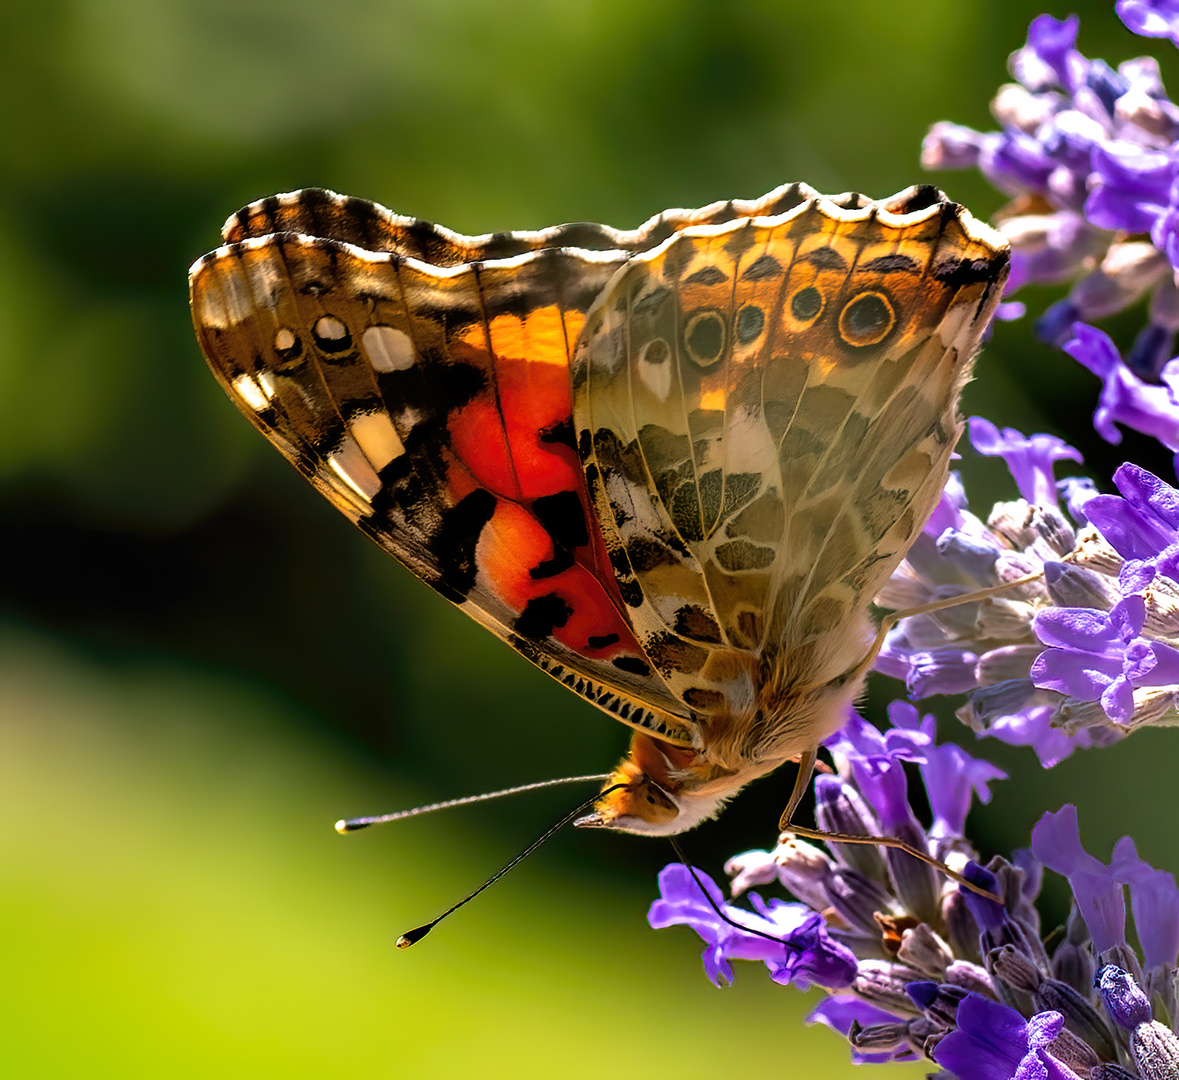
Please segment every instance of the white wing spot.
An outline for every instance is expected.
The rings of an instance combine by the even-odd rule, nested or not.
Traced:
[[[226,329],[246,321],[255,311],[255,302],[249,286],[242,276],[214,265],[208,270],[206,279],[201,281],[196,304],[201,325],[219,329]]]
[[[260,412],[268,408],[268,397],[264,391],[249,374],[241,374],[232,380],[232,389],[238,397],[256,412]]]
[[[296,343],[296,336],[289,328],[283,327],[276,332],[274,342],[274,348],[280,352],[285,352],[291,349]]]
[[[368,504],[381,487],[379,476],[356,440],[350,437],[344,437],[337,452],[328,455],[328,465],[352,491]]]
[[[638,360],[638,374],[644,385],[661,401],[666,401],[670,393],[672,372],[671,355],[665,339],[657,338],[645,344]]]
[[[405,453],[405,448],[393,425],[389,415],[384,412],[373,412],[356,415],[350,422],[351,431],[365,456],[375,469],[379,471],[390,462]]]
[[[362,346],[373,368],[381,372],[407,370],[417,363],[417,355],[410,337],[403,331],[387,325],[374,325],[367,328],[362,335]]]
[[[332,341],[342,339],[347,335],[347,328],[341,320],[332,315],[324,315],[319,318],[315,324],[313,332],[317,338]]]

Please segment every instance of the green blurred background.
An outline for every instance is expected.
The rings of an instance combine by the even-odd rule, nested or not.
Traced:
[[[746,964],[727,993],[707,984],[690,931],[650,932],[644,915],[669,850],[657,841],[569,832],[409,954],[394,950],[395,935],[457,899],[567,807],[575,796],[561,790],[340,839],[334,819],[612,765],[627,732],[537,673],[410,578],[327,506],[236,413],[203,367],[186,311],[186,269],[240,204],[274,192],[321,184],[471,233],[590,218],[629,228],[664,208],[756,195],[788,179],[880,196],[920,179],[920,137],[939,118],[989,128],[988,102],[1038,6],[1024,0],[931,2],[699,0],[338,0],[328,5],[296,0],[48,0],[9,8],[0,52],[6,116],[0,173],[0,519],[4,565],[0,603],[0,1074],[16,1077],[596,1077],[624,1071],[692,1078],[732,1069],[834,1075],[851,1066],[840,1039],[798,1022],[809,1003]],[[1042,810],[1078,801],[1086,844],[1101,857],[1128,830],[1158,867],[1179,867],[1179,845],[1155,792],[1169,790],[1178,736],[1150,731],[1108,752],[1081,754],[1044,776],[1029,753],[992,748],[1013,776],[973,821],[983,855],[1021,845]],[[1107,448],[1090,435],[1096,382],[1015,326],[1000,326],[965,406],[1004,424],[1059,433],[1082,445],[1098,478],[1129,454],[1170,474],[1168,457],[1138,441]],[[776,777],[685,841],[697,863],[717,874],[727,854],[769,842],[790,781]],[[1115,63],[1146,50],[1101,2],[1081,3],[1083,51]],[[984,217],[1002,201],[973,174],[935,178]],[[1000,464],[966,460],[977,505],[1009,492]],[[1169,44],[1152,43],[1173,86],[1179,79]]]

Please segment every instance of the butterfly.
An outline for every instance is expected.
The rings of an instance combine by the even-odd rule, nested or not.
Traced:
[[[190,270],[191,306],[198,341],[216,378],[240,410],[326,498],[409,570],[552,677],[633,730],[630,748],[582,824],[668,836],[710,818],[745,784],[791,760],[801,763],[792,808],[823,740],[840,727],[863,686],[874,636],[870,605],[919,533],[940,495],[961,426],[957,403],[983,333],[1000,298],[1010,256],[1004,239],[932,187],[914,187],[877,202],[853,193],[830,197],[794,183],[758,199],[667,211],[628,233],[592,223],[470,237],[326,190],[303,190],[257,201],[227,219],[221,245]]]

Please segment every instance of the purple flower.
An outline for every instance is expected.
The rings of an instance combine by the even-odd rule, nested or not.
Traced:
[[[839,994],[826,997],[807,1017],[807,1024],[821,1023],[846,1038],[850,1038],[854,1029],[892,1027],[899,1028],[896,1017],[885,1010],[852,995]],[[913,1060],[916,1056],[911,1047],[902,1041],[886,1050],[875,1052],[854,1051],[852,1060],[861,1064],[880,1063],[901,1060]]]
[[[1056,705],[1028,705],[1020,703],[1008,712],[998,708],[993,715],[988,715],[982,724],[970,724],[976,730],[1011,746],[1029,746],[1033,748],[1042,766],[1046,768],[1052,767],[1071,755],[1074,750],[1094,746],[1086,730],[1070,735],[1052,726],[1052,719],[1056,709]],[[987,689],[978,692],[974,697],[986,699]]]
[[[934,1061],[962,1080],[1079,1080],[1079,1076],[1046,1048],[1063,1028],[1063,1016],[1057,1012],[1043,1012],[1027,1020],[1014,1009],[972,993],[962,1001],[957,1011],[957,1028],[940,1041],[933,1051]]]
[[[1172,874],[1154,868],[1140,859],[1131,838],[1125,836],[1116,847],[1118,874],[1129,886],[1133,916],[1143,955],[1143,965],[1149,971],[1173,968],[1179,960],[1179,889]]]
[[[1173,452],[1179,451],[1179,364],[1172,361],[1179,311],[1174,274],[1179,265],[1179,108],[1167,98],[1154,57],[1139,57],[1114,68],[1077,50],[1078,18],[1060,21],[1045,15],[1032,22],[1026,45],[1011,56],[1011,70],[1021,85],[1001,87],[991,105],[1002,130],[984,133],[941,122],[930,131],[923,148],[923,164],[930,168],[978,168],[996,187],[1016,197],[997,224],[1012,246],[1012,273],[1005,295],[1006,305],[1024,284],[1074,282],[1067,298],[1051,304],[1036,320],[1036,333],[1049,343],[1063,348],[1101,378],[1104,387],[1094,421],[1102,437],[1118,443],[1120,424],[1157,438]],[[1177,0],[1121,0],[1117,11],[1130,28],[1147,35],[1177,38]],[[1147,295],[1151,299],[1149,321],[1123,359],[1118,347],[1088,324],[1124,310]]]
[[[1085,215],[1092,224],[1111,231],[1121,230],[1132,233],[1149,233],[1170,204],[1171,187],[1176,175],[1176,163],[1168,152],[1143,148],[1130,143],[1111,142],[1103,146],[1096,146],[1092,149],[1090,191],[1084,207]]]
[[[1142,36],[1153,37],[1166,37],[1179,47],[1179,2],[1175,0],[1118,0],[1116,7],[1117,14],[1131,31]]]
[[[1116,552],[1126,561],[1119,576],[1119,586],[1125,592],[1135,592],[1147,587],[1159,573],[1179,583],[1179,492],[1150,472],[1127,462],[1115,472],[1113,479],[1122,497],[1107,495],[1094,496],[1085,503],[1086,516]]]
[[[905,701],[894,701],[888,708],[889,718],[897,729],[921,731],[929,740],[920,769],[934,819],[930,832],[933,837],[959,837],[964,835],[966,817],[975,796],[983,805],[990,801],[988,782],[1007,778],[1003,771],[985,760],[972,757],[953,743],[937,745],[934,739],[936,720],[930,715],[921,717],[916,707]]]
[[[650,925],[656,929],[678,924],[690,925],[707,943],[703,958],[707,976],[717,985],[732,983],[734,975],[730,962],[735,959],[764,961],[775,982],[790,983],[805,991],[813,984],[837,990],[850,984],[857,968],[853,953],[829,937],[821,917],[804,905],[774,901],[767,905],[755,897],[756,913],[726,903],[718,888],[707,875],[697,871],[696,876],[683,864],[670,864],[659,875],[661,898],[652,904],[648,917]]]
[[[1038,90],[1059,86],[1070,92],[1075,91],[1082,82],[1087,62],[1075,48],[1080,19],[1074,15],[1064,20],[1058,20],[1048,15],[1041,15],[1030,24],[1026,45],[1011,57],[1012,71],[1022,84],[1033,90]]]
[[[1046,813],[1032,831],[1032,851],[1041,863],[1066,877],[1073,892],[1078,909],[1089,931],[1094,948],[1099,955],[1117,946],[1125,944],[1125,908],[1122,885],[1114,865],[1108,866],[1086,852],[1081,845],[1076,808],[1070,804],[1055,813]]]
[[[857,786],[879,816],[882,828],[889,832],[909,822],[913,816],[908,802],[907,783],[902,761],[924,762],[926,749],[931,741],[929,734],[919,730],[892,728],[884,733],[854,713],[844,727],[824,744],[835,754],[843,756],[849,764]]]
[[[1107,613],[1085,608],[1053,608],[1040,612],[1035,621],[1036,634],[1047,647],[1032,665],[1032,677],[1037,686],[1083,701],[1099,700],[1106,715],[1117,722],[1128,723],[1135,709],[1133,688],[1143,686],[1179,686],[1179,649],[1141,637],[1146,611],[1146,601],[1139,595],[1132,595],[1119,602]]]
[[[1125,366],[1113,341],[1103,332],[1078,321],[1072,328],[1073,338],[1063,345],[1064,350],[1102,380],[1103,386],[1094,419],[1095,430],[1107,441],[1115,445],[1120,443],[1122,436],[1116,425],[1121,424],[1154,437],[1171,451],[1179,451],[1179,405],[1168,387],[1146,383]]]
[[[971,444],[978,453],[987,456],[1001,456],[1011,472],[1022,498],[1030,504],[1057,505],[1057,493],[1053,470],[1054,462],[1061,460],[1082,461],[1081,453],[1056,436],[1042,434],[1029,437],[1012,428],[998,429],[996,425],[981,417],[973,417],[968,420]]]

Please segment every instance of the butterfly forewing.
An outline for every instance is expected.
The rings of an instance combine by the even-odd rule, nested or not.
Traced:
[[[244,412],[328,499],[413,572],[547,671],[622,720],[690,745],[695,733],[665,712],[678,704],[649,666],[630,630],[587,499],[570,417],[569,356],[587,308],[615,267],[613,262],[553,248],[511,260],[440,269],[390,254],[367,252],[341,242],[281,232],[230,244],[197,263],[192,276],[193,311],[202,348],[223,386]]]

